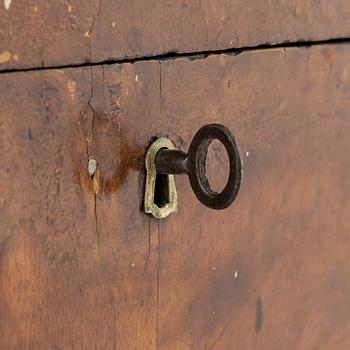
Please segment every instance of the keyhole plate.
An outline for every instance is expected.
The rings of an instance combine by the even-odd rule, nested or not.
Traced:
[[[157,173],[155,163],[156,155],[160,149],[167,149],[174,150],[176,148],[172,141],[164,137],[160,137],[151,144],[146,154],[145,162],[146,172],[146,180],[144,202],[144,208],[145,212],[150,214],[159,219],[166,217],[172,213],[177,211],[178,201],[174,175],[164,175],[168,178],[165,184],[163,180],[158,186],[167,186],[167,189],[157,189],[156,186]],[[156,203],[156,190],[166,193],[166,197],[163,203]]]

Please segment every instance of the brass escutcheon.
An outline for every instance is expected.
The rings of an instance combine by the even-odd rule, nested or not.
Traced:
[[[156,156],[159,150],[163,149],[176,150],[175,146],[172,141],[164,137],[160,137],[155,141],[151,144],[146,154],[145,160],[146,174],[146,181],[144,201],[144,208],[145,212],[150,214],[159,219],[166,217],[172,213],[177,211],[178,203],[178,198],[175,183],[174,175],[171,174],[167,175],[168,197],[168,201],[164,205],[158,206],[155,202],[155,189],[157,173],[155,164]]]

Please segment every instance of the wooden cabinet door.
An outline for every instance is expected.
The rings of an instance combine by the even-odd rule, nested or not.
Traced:
[[[0,350],[36,349],[201,350],[261,349],[272,350],[349,349],[350,345],[350,215],[350,136],[350,49],[346,37],[350,30],[345,4],[340,1],[322,7],[318,14],[311,16],[317,5],[295,4],[295,16],[288,17],[293,29],[290,34],[287,27],[280,33],[263,21],[255,0],[242,7],[251,15],[234,26],[235,9],[218,2],[217,8],[205,1],[196,8],[192,2],[165,2],[162,10],[155,5],[154,12],[173,16],[159,18],[142,2],[87,2],[90,6],[58,2],[39,5],[12,0],[2,10],[0,37],[4,35],[0,79]],[[243,162],[243,180],[238,197],[230,208],[220,211],[205,208],[197,200],[186,177],[176,176],[179,212],[159,221],[143,212],[145,176],[144,159],[147,148],[155,136],[167,136],[181,149],[186,150],[199,127],[209,123],[223,123],[235,136]],[[209,41],[202,38],[207,27],[202,23],[190,41],[182,40],[170,25],[162,34],[163,45],[152,40],[169,17],[180,26],[177,5],[190,17],[213,7],[218,11],[208,15]],[[19,53],[16,42],[4,28],[19,27],[10,11],[24,16],[19,6],[25,3],[32,12],[26,15],[25,26],[35,22],[37,12],[42,15],[29,36],[28,47]],[[226,154],[215,144],[209,154],[207,175],[215,184],[225,181]],[[118,33],[123,39],[112,50],[114,23],[112,14],[132,13],[131,4],[136,14]],[[158,18],[145,27],[145,46],[135,52],[139,13],[144,8],[146,18]],[[67,23],[56,27],[59,11],[67,11],[67,18],[79,27],[70,44]],[[227,42],[234,29],[241,28],[237,35],[245,39],[232,50]],[[271,1],[271,15],[289,13],[289,6]],[[266,32],[249,34],[249,28],[256,18],[267,26]],[[292,40],[314,38],[316,43],[281,45],[290,36]],[[89,174],[88,161],[92,158],[97,161],[97,170]],[[230,18],[227,29],[219,20],[222,11]],[[48,44],[46,24],[56,40]],[[213,28],[223,33],[216,36],[218,47],[214,45]],[[267,1],[262,3],[264,13],[269,13]],[[36,45],[32,35],[39,31]],[[260,47],[267,37],[272,42]],[[336,25],[340,16],[345,25]],[[169,55],[172,49],[183,53]],[[76,50],[67,50],[75,42]],[[91,55],[85,64],[86,51]]]
[[[0,322],[3,349],[94,349],[187,349],[254,349],[346,349],[349,345],[348,329],[350,320],[348,308],[350,258],[348,184],[349,123],[350,51],[347,46],[317,46],[309,49],[295,48],[249,52],[237,56],[221,55],[193,61],[184,58],[168,61],[148,61],[133,64],[2,74],[1,142],[2,154],[1,189],[1,304]],[[244,178],[239,196],[229,210],[215,211],[205,208],[196,199],[186,178],[177,177],[180,211],[163,220],[156,220],[144,214],[141,208],[144,188],[144,155],[151,138],[158,134],[167,135],[185,150],[200,125],[221,121],[235,134],[243,158]],[[208,171],[211,178],[220,178],[224,155],[218,148]],[[92,155],[98,162],[97,172],[90,178],[86,163]]]

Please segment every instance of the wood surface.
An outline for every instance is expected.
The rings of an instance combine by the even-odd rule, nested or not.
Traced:
[[[0,349],[102,349],[217,350],[240,349],[293,350],[328,349],[347,350],[350,346],[350,244],[349,159],[350,145],[350,47],[346,45],[326,45],[302,49],[298,48],[252,51],[236,55],[212,55],[204,59],[190,60],[186,58],[128,64],[1,74],[0,146],[1,152],[0,191]],[[216,211],[205,208],[196,200],[186,177],[177,177],[180,211],[160,222],[142,213],[144,182],[143,157],[151,138],[158,134],[168,136],[185,151],[198,127],[211,122],[221,122],[234,133],[244,161],[243,184],[238,198],[228,210]],[[216,147],[208,169],[210,179],[220,180],[225,172],[219,169],[225,157]],[[88,157],[98,159],[98,169],[91,179],[87,171]]]
[[[296,0],[292,1],[270,0],[237,0],[233,1],[221,0],[160,0],[117,0],[48,0],[44,1],[28,0],[0,0],[0,70],[18,69],[82,64],[88,62],[99,62],[157,55],[175,52],[188,53],[246,47],[287,42],[324,40],[350,37],[350,4],[348,0]]]

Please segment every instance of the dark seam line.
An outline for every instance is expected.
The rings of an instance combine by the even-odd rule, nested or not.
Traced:
[[[250,46],[238,48],[234,48],[202,51],[178,53],[176,52],[169,52],[163,54],[121,59],[111,60],[104,60],[96,62],[90,62],[66,65],[62,65],[43,67],[15,68],[0,71],[0,74],[7,73],[26,72],[41,71],[57,69],[82,68],[102,65],[125,64],[132,64],[138,62],[150,61],[155,60],[159,61],[174,60],[181,58],[187,58],[190,60],[204,59],[211,56],[222,55],[231,55],[235,56],[245,52],[258,51],[280,48],[308,48],[312,46],[340,44],[350,44],[350,37],[348,38],[336,38],[326,40],[310,41],[285,42],[274,44],[269,44],[267,43],[255,46]]]

